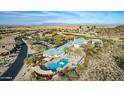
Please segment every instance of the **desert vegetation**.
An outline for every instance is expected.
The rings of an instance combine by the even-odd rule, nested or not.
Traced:
[[[107,81],[116,80],[124,80],[124,31],[124,26],[17,26],[13,27],[9,26],[0,26],[0,39],[4,38],[7,36],[15,34],[22,36],[28,43],[30,46],[30,48],[36,51],[41,53],[46,50],[51,48],[55,48],[60,46],[64,44],[70,40],[72,40],[75,38],[83,37],[88,39],[93,38],[101,39],[103,43],[102,45],[96,42],[93,46],[90,42],[86,45],[83,45],[79,48],[68,48],[68,47],[64,49],[65,54],[75,57],[75,59],[79,57],[81,55],[83,59],[80,65],[79,63],[76,68],[69,71],[68,72],[68,68],[66,69],[62,72],[58,74],[58,78],[55,80],[92,80],[92,81],[96,80],[104,81],[109,80]],[[37,59],[37,56],[33,55],[25,58],[25,62],[27,65],[31,65],[32,63],[36,63]],[[16,41],[16,45],[20,45],[21,43],[20,41]],[[32,32],[35,31],[33,35],[29,33]]]

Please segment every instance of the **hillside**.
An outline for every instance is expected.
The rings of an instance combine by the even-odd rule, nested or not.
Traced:
[[[121,46],[120,48],[120,44],[116,43],[110,47],[105,48],[97,54],[94,54],[91,58],[90,56],[89,62],[87,68],[86,68],[83,70],[79,71],[81,75],[80,79],[78,80],[124,80],[124,51],[123,53],[124,47],[124,43],[122,48]]]

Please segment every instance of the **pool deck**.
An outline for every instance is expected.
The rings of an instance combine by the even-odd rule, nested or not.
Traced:
[[[48,71],[43,70],[39,67],[41,66],[34,66],[36,67],[32,67],[33,70],[39,74],[44,75],[51,75],[56,74],[54,72],[50,70]]]
[[[41,75],[49,76],[50,75],[54,75],[55,73],[63,70],[71,64],[71,62],[68,62],[65,66],[61,68],[62,67],[56,68],[58,69],[54,72],[51,70],[44,70],[39,67],[41,66],[38,66],[32,67],[32,70],[37,73]],[[56,62],[65,57],[68,57],[66,56],[62,56],[56,59],[56,61],[54,60],[55,61],[50,61],[44,64],[46,66],[51,63],[54,62]],[[70,59],[69,58],[69,60],[70,60]]]
[[[83,57],[78,57],[80,56],[76,57],[71,57],[67,55],[61,55],[63,56],[56,57],[52,60],[48,61],[43,65],[46,66],[51,63],[56,62],[63,58],[68,58],[69,60],[69,62],[63,67],[61,67],[57,68],[55,72],[51,70],[44,70],[39,67],[41,66],[37,66],[31,68],[37,73],[41,75],[46,75],[47,76],[55,74],[57,72],[63,71],[64,69],[68,67],[68,69],[70,69],[74,68],[79,64],[81,64],[79,63],[83,61]]]

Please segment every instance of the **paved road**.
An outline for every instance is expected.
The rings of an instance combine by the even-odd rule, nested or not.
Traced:
[[[0,81],[9,81],[14,80],[17,75],[23,66],[24,64],[24,60],[27,55],[27,45],[25,44],[21,46],[20,52],[17,58],[10,68],[1,76],[0,77]]]

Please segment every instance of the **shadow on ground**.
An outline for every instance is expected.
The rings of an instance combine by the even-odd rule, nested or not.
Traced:
[[[27,45],[25,44],[24,43],[21,47],[20,52],[17,58],[10,68],[1,76],[0,77],[0,81],[10,81],[14,80],[17,75],[21,69],[24,64],[24,60],[27,55]]]

